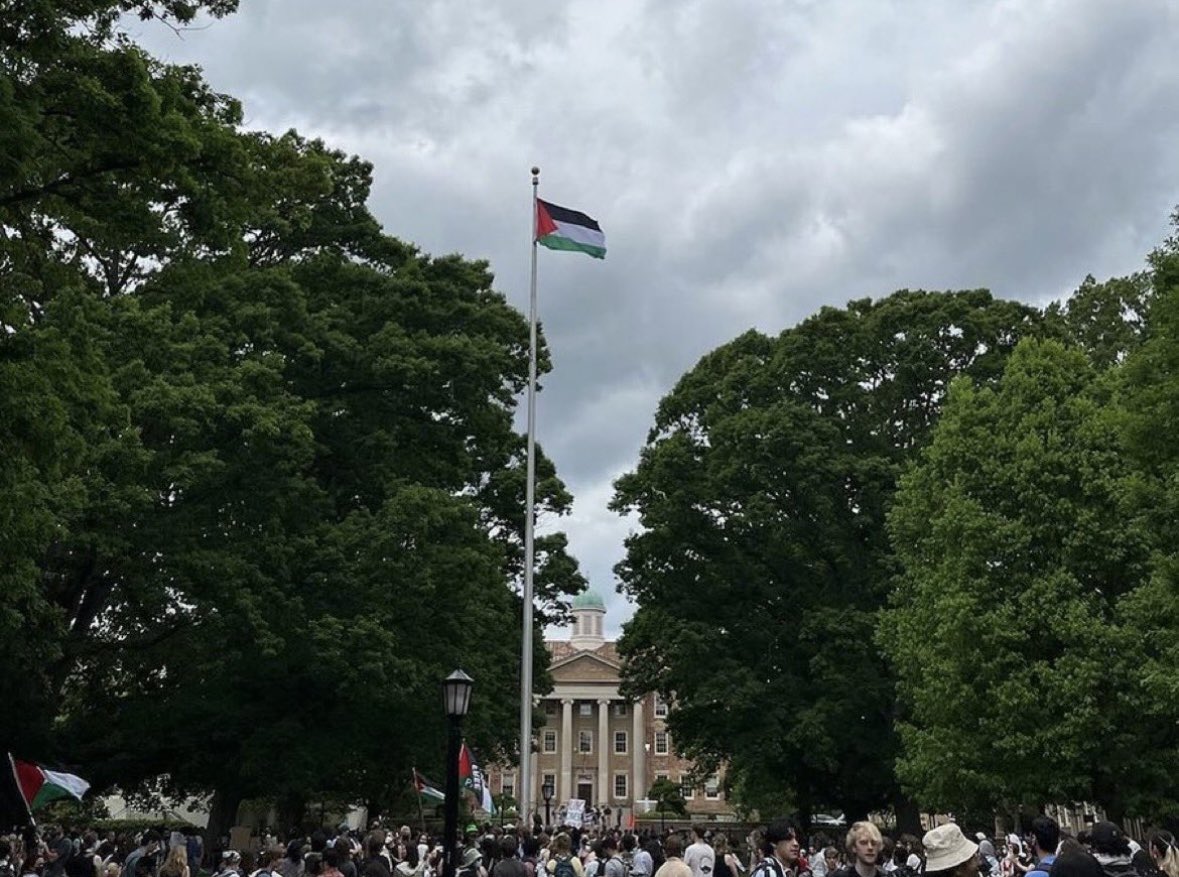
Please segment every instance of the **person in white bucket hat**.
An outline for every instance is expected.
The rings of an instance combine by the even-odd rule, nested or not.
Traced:
[[[977,877],[979,869],[978,864],[978,845],[964,836],[959,826],[952,822],[935,828],[924,834],[923,842],[926,858],[924,874],[928,877],[937,874],[946,877]]]

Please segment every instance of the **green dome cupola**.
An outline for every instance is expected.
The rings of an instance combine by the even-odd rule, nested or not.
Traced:
[[[573,617],[573,625],[570,642],[576,649],[596,649],[604,643],[603,622],[606,611],[605,601],[599,593],[591,588],[587,588],[573,599],[571,606]]]

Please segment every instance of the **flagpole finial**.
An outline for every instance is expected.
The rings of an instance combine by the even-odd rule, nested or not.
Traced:
[[[533,179],[532,181],[534,185],[538,183],[538,179],[540,171],[540,168],[534,165],[531,169]]]

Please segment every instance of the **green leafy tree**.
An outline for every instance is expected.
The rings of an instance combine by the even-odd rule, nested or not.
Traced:
[[[902,569],[879,635],[897,669],[905,715],[900,773],[926,807],[952,810],[1080,799],[1097,800],[1116,814],[1125,813],[1131,791],[1152,771],[1138,769],[1152,722],[1135,679],[1137,632],[1122,623],[1123,602],[1147,577],[1154,535],[1146,517],[1127,502],[1141,476],[1123,452],[1118,426],[1108,407],[1110,381],[1098,382],[1082,350],[1028,339],[1015,350],[997,387],[978,386],[965,377],[956,382],[932,441],[903,482],[890,516],[890,530]]]
[[[1099,284],[1090,274],[1066,301],[1053,303],[1045,311],[1047,322],[1058,325],[1060,336],[1084,350],[1095,367],[1105,369],[1120,363],[1143,342],[1146,330],[1146,321],[1154,291],[1153,278],[1149,272],[1141,272],[1125,277],[1111,279]]]
[[[113,32],[117,13],[138,9],[186,22],[199,10],[229,12],[233,3],[44,3],[9,29],[0,100],[8,101],[25,137],[0,180],[0,270],[6,297],[0,304],[0,507],[3,511],[0,684],[17,750],[86,764],[96,787],[149,783],[172,795],[213,795],[210,831],[222,832],[244,798],[271,797],[294,825],[312,796],[377,801],[397,798],[413,765],[440,772],[442,731],[436,688],[444,673],[461,665],[478,680],[468,736],[485,758],[510,757],[515,724],[517,641],[501,632],[519,630],[524,439],[513,428],[513,409],[527,372],[527,324],[497,291],[486,265],[454,256],[434,259],[383,233],[367,209],[371,166],[298,136],[241,133],[236,101],[210,92],[195,70],[160,65]],[[559,533],[538,541],[540,620],[560,616],[564,597],[585,584]],[[540,513],[563,514],[571,501],[549,460],[538,459]],[[538,638],[538,685],[544,685],[546,656]]]
[[[985,291],[940,294],[903,291],[877,302],[854,301],[845,309],[828,308],[774,339],[751,332],[707,355],[661,403],[637,469],[616,482],[615,509],[638,514],[642,530],[627,540],[627,556],[617,569],[624,589],[640,606],[621,639],[630,691],[659,690],[675,700],[668,722],[678,751],[710,768],[722,762],[747,807],[777,807],[786,795],[804,815],[831,805],[854,817],[894,801],[911,825],[917,812],[903,799],[892,769],[899,747],[893,729],[896,711],[891,670],[872,641],[893,565],[884,522],[899,474],[927,439],[952,378],[963,373],[994,381],[1019,338],[1041,327],[1037,310],[994,299]]]
[[[681,816],[686,815],[687,811],[686,801],[683,796],[680,784],[665,777],[657,778],[646,794],[648,800],[656,801],[656,813],[669,813]]]

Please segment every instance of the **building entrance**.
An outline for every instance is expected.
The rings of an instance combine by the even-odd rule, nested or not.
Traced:
[[[577,785],[577,795],[576,797],[584,801],[587,808],[593,805],[593,782],[579,781]]]

